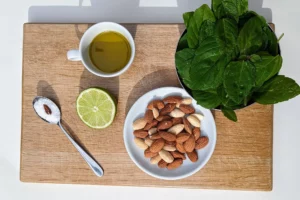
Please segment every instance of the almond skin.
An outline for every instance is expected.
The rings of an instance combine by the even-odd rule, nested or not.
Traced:
[[[167,145],[176,146],[176,141],[165,141],[166,146]]]
[[[151,129],[151,128],[156,126],[158,123],[158,121],[157,120],[153,120],[153,121],[147,124],[146,125],[143,130],[147,130],[147,131]]]
[[[165,98],[164,97],[163,102],[168,103],[175,103],[176,106],[176,103],[181,103],[182,99],[182,97],[178,96],[169,96]]]
[[[160,151],[164,147],[165,143],[163,139],[158,139],[154,141],[150,147],[150,151],[154,153],[156,153]]]
[[[168,132],[163,131],[159,131],[160,136],[167,141],[173,142],[171,141],[176,141],[176,135],[173,134]]]
[[[139,138],[134,138],[134,141],[135,143],[140,149],[145,150],[148,148],[148,145],[146,145],[143,139]]]
[[[196,151],[196,150],[191,151],[193,152],[187,152],[187,155],[189,159],[193,162],[196,162],[198,159],[198,155]]]
[[[145,119],[147,123],[151,123],[154,118],[153,113],[153,111],[151,110],[147,110],[145,114],[144,119]]]
[[[149,148],[144,151],[144,155],[146,158],[150,158],[154,157],[158,155],[158,153],[154,153],[150,151],[150,148]]]
[[[190,135],[189,133],[183,132],[181,134],[180,132],[177,136],[176,141],[178,143],[183,143],[189,139]]]
[[[144,118],[140,118],[136,120],[133,122],[133,130],[139,130],[144,128],[147,122]]]
[[[168,163],[172,163],[174,159],[172,155],[167,151],[163,150],[162,150],[158,152],[160,153],[159,154],[162,159],[166,162]]]
[[[172,125],[172,121],[170,120],[166,120],[168,121],[163,121],[158,123],[157,128],[159,130],[164,130],[170,128]]]
[[[172,118],[170,116],[166,115],[161,115],[157,117],[157,121],[162,121],[171,120]]]
[[[193,134],[195,138],[195,140],[198,140],[199,139],[201,135],[201,131],[200,128],[197,127],[193,129]]]
[[[166,163],[162,158],[158,163],[158,167],[161,168],[166,168],[168,164],[169,163]]]
[[[195,149],[201,149],[205,147],[209,142],[209,141],[208,137],[204,136],[201,137],[197,140],[196,141]]]
[[[185,151],[184,147],[182,143],[176,143],[176,148],[179,152],[184,153],[186,153],[186,149]]]
[[[162,109],[164,106],[164,105],[163,101],[159,100],[155,100],[151,101],[148,105],[147,108],[151,110],[154,108]]]
[[[136,130],[132,133],[136,136],[134,137],[141,138],[146,138],[148,136],[148,132],[143,130]]]
[[[186,114],[190,114],[195,112],[195,110],[192,106],[188,105],[181,104],[179,108],[180,110]]]
[[[182,124],[183,122],[182,118],[173,118],[172,121],[173,125]]]
[[[183,159],[178,158],[176,159],[171,163],[167,165],[167,169],[169,170],[173,170],[177,168],[182,165],[183,161]]]
[[[160,115],[166,115],[174,110],[176,106],[176,104],[168,103],[170,104],[166,104],[164,108],[160,111]]]
[[[172,151],[174,152],[170,152],[173,157],[176,158],[180,158],[184,160],[186,159],[186,157],[184,153],[181,153],[177,151]]]
[[[195,146],[195,139],[194,135],[190,135],[190,136],[183,144],[184,148],[186,151],[187,152],[192,152],[194,150]]]
[[[183,118],[184,129],[190,134],[192,134],[192,130],[190,122],[185,118]]]
[[[156,133],[149,136],[149,138],[153,140],[159,139],[162,137],[158,134],[160,133]]]

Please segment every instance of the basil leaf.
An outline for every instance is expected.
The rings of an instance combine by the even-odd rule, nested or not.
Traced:
[[[186,79],[188,80],[190,79],[189,75],[189,71],[193,60],[195,55],[195,50],[193,49],[187,49],[189,48],[176,52],[175,57],[175,61],[176,67],[178,71],[178,72],[182,79]]]
[[[255,53],[256,52],[262,47],[263,44],[262,33],[263,35],[262,28],[267,25],[262,21],[260,17],[256,16],[248,20],[243,27],[240,32],[238,38],[238,43],[240,51],[240,54],[250,55]]]
[[[199,45],[206,39],[209,37],[210,37],[214,36],[216,31],[215,28],[216,23],[209,20],[207,20],[203,22],[200,29],[199,36]]]
[[[187,34],[184,34],[180,39],[178,43],[176,51],[179,51],[183,49],[188,48],[187,38]]]
[[[221,101],[216,92],[210,92],[197,90],[193,90],[192,93],[193,98],[198,102],[196,103],[208,109],[211,109],[216,107],[220,105]]]
[[[241,103],[249,94],[252,88],[254,87],[255,83],[255,68],[250,62],[244,61],[237,61],[233,62],[230,62],[228,66],[226,68],[224,74],[224,85],[226,92],[228,95],[230,99],[237,103]]]
[[[199,32],[203,21],[208,20],[212,21],[213,22],[216,20],[214,15],[210,8],[205,4],[204,4],[194,12],[193,16],[190,18],[187,31],[188,37],[187,35],[188,44],[190,48],[197,48],[199,43]]]
[[[242,107],[241,105],[236,103],[232,100],[229,97],[225,90],[224,86],[222,85],[220,85],[217,89],[217,93],[218,95],[221,100],[222,104],[226,107],[236,109]]]
[[[218,6],[216,11],[215,14],[218,19],[225,18],[225,17],[229,18],[233,18],[236,21],[238,21],[239,15],[236,3],[234,0],[223,0],[219,6]]]
[[[260,58],[262,57],[256,54],[252,54],[250,57],[250,61],[254,63],[257,62],[261,61],[262,59]]]
[[[224,115],[225,116],[229,119],[235,122],[237,122],[237,118],[236,114],[232,109],[228,108],[222,106],[221,110]]]
[[[238,35],[238,28],[237,24],[234,20],[226,18],[224,18],[217,21],[216,28],[217,37],[222,41],[224,45],[223,47],[226,52],[226,54],[230,56],[231,58],[235,58],[238,53],[237,39]]]
[[[293,79],[286,77],[282,75],[278,75],[264,83],[262,87],[257,91],[254,93],[254,97],[255,101],[261,104],[273,104],[281,102],[286,101],[299,95],[300,93],[300,87]]]
[[[259,16],[256,12],[252,11],[249,11],[245,13],[239,17],[239,21],[238,24],[239,30],[244,26],[247,21],[253,17],[258,16]]]
[[[267,39],[267,45],[268,43],[267,47],[263,50],[267,50],[270,54],[274,56],[278,55],[279,51],[278,47],[278,43],[277,38],[275,34],[271,29],[270,27],[266,27],[264,30],[265,35],[266,33]]]
[[[186,27],[186,29],[189,25],[190,18],[193,16],[194,12],[187,12],[183,14],[184,23]]]
[[[282,57],[279,55],[275,56],[263,56],[261,57],[261,61],[255,62],[256,72],[256,86],[259,87],[266,81],[278,73],[281,68],[282,64]]]

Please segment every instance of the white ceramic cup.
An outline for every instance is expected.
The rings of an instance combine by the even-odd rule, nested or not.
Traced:
[[[70,50],[67,52],[67,56],[68,60],[75,61],[81,61],[87,70],[94,74],[98,76],[105,77],[115,77],[120,75],[126,71],[131,65],[134,59],[135,55],[135,44],[132,36],[127,29],[119,24],[111,22],[102,22],[96,24],[92,26],[85,32],[80,41],[79,49]],[[130,45],[131,49],[131,56],[126,66],[125,66],[120,70],[119,71],[110,73],[104,72],[95,67],[91,61],[90,57],[89,56],[89,47],[93,39],[99,34],[108,31],[112,31],[117,32],[123,35],[128,41]]]

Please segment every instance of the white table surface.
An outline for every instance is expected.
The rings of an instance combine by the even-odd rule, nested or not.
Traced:
[[[30,22],[67,22],[65,23],[110,21],[121,22],[151,22],[156,23],[175,22],[182,22],[181,16],[183,12],[193,10],[203,3],[210,4],[210,0],[87,0],[1,0],[0,13],[0,22],[1,26],[0,37],[0,89],[1,93],[0,102],[0,184],[0,199],[7,200],[14,199],[28,199],[32,200],[41,199],[49,200],[58,199],[131,199],[184,199],[228,199],[232,200],[251,199],[300,199],[300,186],[299,182],[300,176],[300,130],[299,126],[300,118],[300,97],[275,106],[274,125],[273,192],[230,191],[212,190],[200,190],[174,189],[102,186],[40,184],[22,183],[19,179],[20,154],[21,102],[22,47],[23,23]],[[286,33],[284,37],[280,42],[284,61],[281,73],[294,79],[300,84],[300,67],[298,62],[300,49],[299,35],[300,31],[300,2],[295,0],[249,0],[250,8],[265,16],[269,22],[271,21],[276,24],[276,34]]]

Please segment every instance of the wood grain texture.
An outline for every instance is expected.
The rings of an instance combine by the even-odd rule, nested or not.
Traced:
[[[235,124],[224,117],[220,111],[213,111],[217,126],[217,143],[215,151],[211,159],[203,169],[191,177],[176,181],[165,181],[154,178],[144,173],[132,162],[127,153],[123,141],[123,126],[126,114],[134,102],[144,93],[156,88],[166,86],[179,86],[174,65],[174,54],[178,39],[184,29],[184,25],[170,24],[129,24],[125,25],[133,35],[136,43],[136,57],[130,69],[124,74],[116,78],[102,78],[94,76],[86,70],[80,62],[67,61],[66,54],[68,50],[77,48],[82,35],[89,25],[85,24],[24,24],[23,62],[23,86],[21,160],[20,179],[25,182],[58,183],[140,186],[199,188],[257,190],[272,190],[272,147],[273,107],[255,104],[245,109],[237,111],[239,122]],[[102,87],[107,89],[118,98],[118,108],[116,118],[111,126],[103,130],[94,130],[87,127],[81,122],[76,113],[75,101],[81,91],[92,86]],[[64,124],[73,135],[93,156],[104,167],[105,175],[101,178],[97,178],[57,126],[47,124],[37,117],[32,108],[32,100],[37,95],[43,95],[52,99],[60,105]]]

